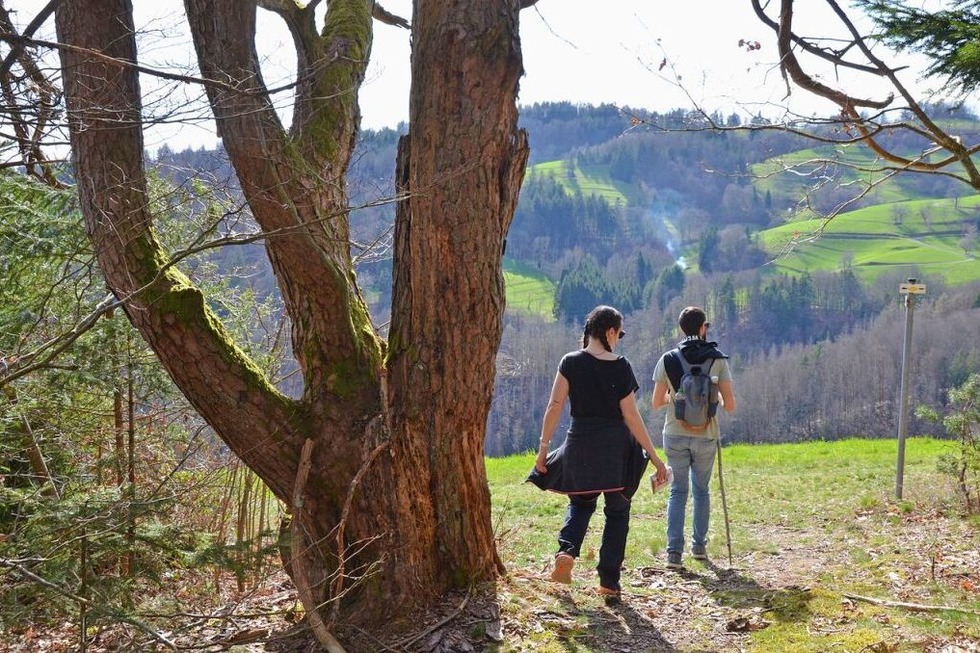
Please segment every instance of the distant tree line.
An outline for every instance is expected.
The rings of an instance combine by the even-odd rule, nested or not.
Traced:
[[[884,279],[859,298],[843,298],[834,290],[849,283],[849,273],[818,276],[807,282],[780,281],[765,300],[762,293],[738,292],[750,304],[726,294],[729,280],[692,278],[684,297],[675,298],[662,310],[654,305],[626,315],[627,336],[620,350],[634,365],[641,386],[639,402],[652,436],[659,442],[664,415],[649,408],[653,369],[659,356],[682,338],[675,321],[682,307],[690,303],[705,305],[712,323],[709,335],[730,356],[739,408],[733,416],[721,416],[724,442],[760,443],[855,437],[887,438],[896,436],[905,314],[898,295],[899,278]],[[487,455],[502,455],[534,449],[546,401],[561,354],[580,347],[580,326],[516,315],[508,317],[486,443]],[[945,414],[949,390],[964,384],[980,365],[980,343],[967,336],[980,318],[980,283],[947,290],[937,283],[915,310],[910,397],[913,410],[920,405]],[[790,315],[768,314],[766,310],[790,311],[785,302],[771,303],[774,298],[809,297],[798,313],[795,327],[780,332],[779,343],[764,335],[767,325],[789,319]],[[909,434],[947,435],[940,423],[910,414]],[[805,318],[814,321],[810,329],[802,329]],[[558,434],[569,425],[567,413]],[[806,330],[807,340],[795,339]]]
[[[868,288],[851,271],[774,277],[759,271],[769,256],[758,247],[754,233],[780,221],[794,199],[756,191],[748,170],[753,163],[800,148],[802,140],[780,132],[708,132],[704,118],[686,111],[641,114],[645,125],[668,131],[632,129],[628,113],[609,106],[591,108],[556,102],[523,108],[522,121],[530,131],[532,161],[567,160],[554,174],[532,173],[526,177],[504,255],[540,270],[555,281],[555,321],[508,313],[487,440],[487,453],[499,456],[529,447],[537,436],[543,407],[560,353],[577,346],[581,319],[597,303],[615,304],[629,316],[627,351],[647,387],[655,358],[677,339],[676,315],[685,304],[703,304],[712,316],[713,333],[733,356],[740,392],[740,411],[727,427],[728,437],[748,442],[864,434],[887,437],[897,392],[893,335],[896,279],[887,278]],[[375,201],[395,193],[390,168],[400,130],[362,133],[352,170],[352,229],[364,250],[356,266],[378,324],[385,324],[391,286],[390,260],[385,250],[393,218],[392,204]],[[787,379],[794,367],[803,377],[817,372],[821,389],[849,374],[840,367],[849,360],[843,342],[866,351],[872,342],[883,353],[869,364],[879,380],[872,384],[879,394],[860,401],[862,408],[833,406],[832,399],[793,396],[799,381]],[[637,191],[627,205],[578,191],[562,177],[582,168],[607,171],[612,180]],[[188,178],[196,165],[217,179],[226,174],[221,153],[195,152],[175,153],[162,148],[157,160]],[[934,176],[901,176],[897,181],[907,190],[927,197],[952,193],[948,183]],[[929,392],[935,404],[944,390],[960,379],[966,354],[942,367],[945,376]],[[258,249],[240,251],[227,263],[242,267],[260,255]],[[713,122],[738,128],[740,118],[714,115]],[[931,302],[945,294],[941,284],[931,284]],[[971,303],[957,294],[958,309],[969,315]],[[261,285],[262,271],[254,271],[250,280]],[[681,258],[680,251],[694,252],[695,260]],[[938,425],[921,425],[924,430],[938,431]],[[768,379],[787,377],[774,386]]]

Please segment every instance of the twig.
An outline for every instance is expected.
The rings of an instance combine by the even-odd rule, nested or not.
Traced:
[[[311,464],[311,456],[315,441],[308,438],[304,444],[294,486],[292,505],[293,514],[292,535],[294,582],[298,592],[307,610],[307,620],[318,642],[324,646],[329,653],[345,653],[344,648],[328,629],[319,612],[319,606],[310,582],[308,566],[310,553],[306,553],[306,540],[301,523],[308,517],[303,504],[303,496]],[[301,541],[304,545],[297,550],[297,546]],[[316,546],[311,544],[311,549]]]
[[[346,557],[344,542],[345,534],[345,528],[353,500],[355,491],[364,475],[377,455],[388,445],[388,441],[384,441],[378,445],[367,455],[360,468],[350,483],[338,525],[336,540],[338,563],[335,579],[331,585],[331,595],[336,598],[340,596],[343,589],[345,571]],[[339,611],[339,600],[334,603],[327,623],[333,624]],[[368,426],[369,430],[381,423],[381,416],[377,415]]]
[[[846,593],[842,593],[844,597],[853,600],[865,602],[886,607],[895,607],[915,611],[950,611],[967,614],[976,615],[980,615],[980,610],[976,610],[965,608],[961,608],[950,606],[919,604],[881,599]]]
[[[402,647],[407,646],[417,641],[423,637],[433,632],[454,619],[464,610],[469,600],[474,593],[474,587],[471,586],[469,592],[455,611],[430,627],[397,643],[396,646]]]

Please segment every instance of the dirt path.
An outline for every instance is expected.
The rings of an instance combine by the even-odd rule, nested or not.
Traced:
[[[893,519],[887,515],[859,516],[847,533],[768,527],[755,530],[756,537],[767,543],[767,552],[752,551],[734,558],[730,569],[727,559],[703,563],[687,559],[683,571],[675,572],[656,566],[627,570],[623,579],[624,599],[620,605],[607,606],[595,592],[595,573],[584,566],[577,569],[572,587],[548,582],[548,569],[518,569],[478,594],[452,597],[439,613],[426,615],[426,626],[410,644],[403,639],[394,650],[452,653],[475,651],[588,651],[607,653],[673,652],[696,653],[745,651],[752,633],[778,622],[796,622],[809,639],[860,630],[868,617],[888,626],[879,641],[852,647],[835,643],[824,649],[853,653],[897,653],[902,650],[935,653],[980,653],[980,643],[949,626],[941,636],[906,629],[903,619],[890,618],[890,611],[905,612],[903,607],[884,608],[845,598],[842,586],[875,586],[877,595],[893,597],[895,601],[926,603],[938,584],[976,587],[975,601],[963,608],[980,613],[980,542],[964,523],[934,515]],[[818,599],[839,606],[832,617],[809,606]],[[786,651],[785,645],[756,645],[755,650]],[[856,565],[853,560],[866,560],[869,564]]]

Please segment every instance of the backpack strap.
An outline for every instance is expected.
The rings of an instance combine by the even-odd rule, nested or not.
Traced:
[[[681,379],[684,373],[688,372],[695,365],[689,362],[683,352],[679,347],[671,350],[665,355],[664,362],[665,370],[674,392],[679,388]],[[707,363],[709,372],[714,361],[713,357],[697,364],[702,366]]]
[[[686,362],[679,348],[675,348],[667,353],[664,358],[664,366],[673,391],[676,392],[680,385],[680,381],[683,374],[684,366]]]

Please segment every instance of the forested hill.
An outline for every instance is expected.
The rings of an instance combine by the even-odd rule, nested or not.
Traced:
[[[508,284],[508,311],[487,444],[488,454],[518,452],[535,441],[543,404],[561,353],[574,347],[581,318],[594,304],[611,303],[629,315],[625,351],[646,386],[658,353],[676,338],[676,315],[685,304],[704,304],[712,317],[713,335],[731,355],[739,378],[753,381],[739,386],[740,413],[727,427],[733,439],[762,440],[892,434],[900,371],[898,283],[911,275],[929,283],[921,320],[935,311],[954,313],[930,325],[954,342],[951,324],[975,325],[980,266],[974,257],[980,210],[966,187],[947,176],[903,174],[857,199],[829,226],[814,220],[810,208],[825,212],[860,195],[866,184],[853,167],[831,165],[832,158],[858,164],[872,160],[866,148],[815,148],[813,142],[781,131],[707,130],[703,118],[682,110],[659,114],[613,108],[553,103],[522,107],[521,122],[530,135],[531,159],[504,254],[508,269],[519,270],[523,293],[518,301]],[[384,254],[394,215],[393,204],[377,200],[391,197],[398,130],[364,131],[350,173],[353,241],[358,243],[358,274],[378,325],[387,323],[390,294],[390,260]],[[941,408],[947,390],[963,382],[980,361],[971,337],[955,354],[940,348],[925,365],[939,376],[917,376],[919,401]],[[156,160],[179,179],[208,170],[215,180],[232,179],[221,152],[191,151],[176,153],[163,148]],[[811,383],[826,388],[850,383],[848,367],[867,353],[877,382],[844,407],[809,391],[805,402],[795,395]],[[977,131],[976,120],[939,107],[935,118],[953,120],[966,138]],[[733,128],[742,124],[739,117],[715,115],[712,122]],[[258,273],[251,281],[263,291],[275,288]],[[911,428],[936,433],[938,427],[915,421]],[[807,234],[823,228],[822,238],[807,244]],[[262,259],[257,245],[244,259]],[[787,243],[804,243],[785,254]],[[777,368],[780,382],[770,381]]]

